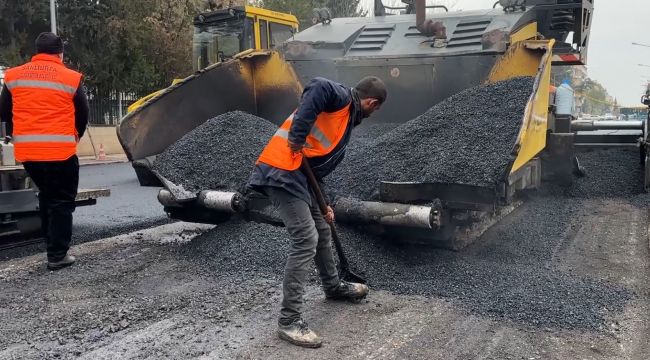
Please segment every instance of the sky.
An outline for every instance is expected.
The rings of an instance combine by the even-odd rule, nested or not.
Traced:
[[[589,77],[600,82],[619,103],[625,105],[641,105],[639,101],[645,90],[645,85],[650,79],[650,47],[634,46],[633,42],[650,45],[650,0],[595,0],[594,18],[592,25],[587,64]],[[442,0],[438,1],[428,0],[428,4],[445,4],[456,3],[456,8],[466,10],[491,8],[496,0]],[[372,8],[373,0],[363,0],[368,8]],[[639,66],[640,63],[648,66]]]

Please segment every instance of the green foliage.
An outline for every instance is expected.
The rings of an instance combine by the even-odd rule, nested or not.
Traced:
[[[106,92],[112,90],[141,93],[147,93],[169,85],[174,78],[185,77],[192,71],[191,56],[192,19],[198,12],[199,5],[204,5],[205,0],[57,0],[58,32],[66,42],[65,60],[68,65],[84,73],[87,86]],[[0,65],[15,66],[29,60],[34,53],[34,40],[40,32],[49,30],[49,2],[44,0],[0,0]]]
[[[39,33],[43,31],[48,31],[50,27],[49,16],[49,2],[40,0],[0,0],[0,65],[9,66],[15,66],[28,60],[35,51],[34,40]]]
[[[580,87],[575,90],[584,97],[584,102],[582,108],[582,112],[595,115],[603,115],[607,113],[612,113],[614,104],[613,104],[608,101],[609,95],[606,89],[598,82],[589,78],[587,78]]]
[[[306,0],[259,0],[251,2],[253,5],[259,7],[280,12],[287,13],[294,15],[298,18],[300,25],[300,30],[306,29],[312,25],[312,11],[314,7],[312,1]]]
[[[606,88],[597,81],[588,77],[582,78],[574,76],[574,67],[570,66],[556,66],[552,68],[551,84],[559,87],[563,80],[569,79],[571,87],[574,89],[578,103],[582,103],[581,110],[583,113],[595,115],[602,115],[613,112],[614,105],[610,100],[611,98]]]
[[[298,19],[300,23],[300,29],[303,30],[311,26],[313,17],[312,10],[316,8],[329,8],[334,18],[341,17],[349,17],[366,16],[366,13],[360,9],[360,0],[258,0],[251,2],[256,6],[280,12],[289,13],[295,15]]]
[[[360,10],[360,0],[314,0],[315,7],[324,7],[329,8],[334,18],[343,17],[355,17],[366,16],[366,12]]]
[[[207,0],[57,0],[57,16],[58,32],[66,42],[65,63],[85,74],[85,84],[101,94],[112,90],[140,93],[147,93],[169,85],[174,78],[184,77],[191,73],[192,19],[202,9],[207,9]],[[39,33],[50,29],[49,0],[0,0],[0,66],[15,66],[28,61],[35,52],[34,41]],[[312,8],[328,7],[335,17],[364,15],[359,12],[359,0],[261,0],[250,2],[259,6],[296,15],[301,23],[301,29],[311,26]]]

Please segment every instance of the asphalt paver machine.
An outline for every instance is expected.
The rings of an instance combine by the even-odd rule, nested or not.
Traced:
[[[338,199],[335,206],[339,221],[372,225],[385,235],[412,239],[455,249],[461,248],[518,205],[516,192],[539,186],[544,162],[570,164],[556,167],[555,172],[565,176],[573,170],[575,132],[569,127],[558,127],[553,119],[549,97],[550,73],[552,65],[580,65],[586,63],[593,9],[593,0],[554,0],[498,1],[492,9],[428,14],[425,0],[405,1],[400,15],[387,15],[386,7],[378,0],[375,4],[375,17],[330,19],[297,34],[274,52],[247,51],[236,55],[232,60],[211,65],[162,92],[123,119],[118,130],[120,140],[130,160],[137,162],[164,186],[158,198],[172,217],[190,221],[219,223],[236,214],[243,214],[248,219],[268,222],[268,217],[261,215],[268,206],[264,199],[252,198],[236,192],[224,192],[207,189],[194,193],[189,193],[151,172],[151,162],[170,145],[206,120],[228,111],[243,110],[278,124],[297,107],[303,84],[317,75],[352,85],[365,76],[374,75],[384,79],[391,95],[373,121],[378,122],[406,122],[444,99],[465,89],[481,84],[523,76],[533,76],[535,80],[521,123],[516,143],[510,154],[511,161],[501,181],[493,187],[478,187],[459,184],[424,183],[381,183],[379,202],[364,202],[353,199]]]

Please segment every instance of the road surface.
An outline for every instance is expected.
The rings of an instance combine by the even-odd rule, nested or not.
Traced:
[[[650,197],[638,193],[637,153],[631,152],[625,162],[596,154],[587,179],[603,178],[595,184],[580,185],[570,192],[541,190],[461,253],[433,249],[393,247],[367,237],[365,247],[353,246],[348,229],[340,229],[350,256],[368,272],[372,292],[365,302],[354,304],[325,301],[314,275],[308,288],[306,320],[324,337],[324,346],[317,350],[297,348],[281,341],[274,335],[281,292],[282,268],[288,245],[284,228],[233,222],[215,227],[178,222],[78,245],[71,250],[80,258],[75,266],[56,272],[46,271],[41,253],[0,262],[0,358],[5,359],[180,359],[189,358],[212,359],[618,359],[646,360],[650,351],[649,212]],[[132,200],[114,200],[124,213],[108,216],[108,221],[124,222]],[[118,176],[105,183],[120,186]],[[361,256],[359,250],[376,252]]]
[[[111,190],[111,196],[106,198],[99,198],[96,205],[90,206],[78,207],[74,214],[73,244],[96,240],[140,229],[163,224],[169,221],[157,199],[158,188],[140,186],[130,163],[113,163],[109,164],[82,166],[80,170],[80,179],[79,188],[107,188]],[[0,259],[6,259],[44,251],[44,244],[39,244],[5,251],[0,254]]]

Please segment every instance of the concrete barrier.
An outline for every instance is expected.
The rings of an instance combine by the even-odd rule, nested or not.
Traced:
[[[100,144],[102,144],[107,155],[110,156],[117,156],[115,155],[123,156],[124,152],[118,140],[115,126],[99,126],[97,127],[89,127],[77,147],[77,155],[81,157],[86,156],[96,156],[95,151],[99,153]],[[93,150],[93,145],[91,142],[91,136],[95,147]]]

